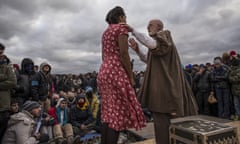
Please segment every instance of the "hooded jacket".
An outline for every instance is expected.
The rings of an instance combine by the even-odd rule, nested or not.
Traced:
[[[31,80],[34,74],[35,74],[34,69],[34,61],[33,63],[32,59],[28,58],[24,58],[21,63],[21,69],[19,75],[17,77],[17,82],[16,97],[20,97],[22,98],[29,99],[31,96],[32,98],[31,93]]]
[[[66,102],[68,101],[64,98],[60,98],[57,103],[56,106],[49,109],[48,114],[53,117],[55,121],[55,125],[58,124],[62,123],[60,124],[64,125],[67,124],[69,121],[69,114],[67,104],[65,108],[65,109],[62,110],[63,114],[63,119],[62,119],[63,121],[61,122],[61,116],[60,111],[61,113],[60,105],[62,101],[66,101]]]
[[[70,113],[71,111],[71,121],[72,125],[76,127],[80,127],[82,124],[87,125],[93,122],[93,118],[92,113],[90,106],[89,106],[85,96],[83,95],[78,95],[76,99],[76,101],[77,103],[80,98],[84,98],[85,100],[85,104],[84,102],[83,108],[79,108],[77,104],[71,108]]]
[[[88,92],[86,93],[87,97],[87,101],[90,107],[91,107],[92,113],[94,119],[97,119],[97,115],[99,110],[99,101],[96,95],[96,93],[95,95],[92,91],[90,92],[85,91]],[[93,96],[89,97],[88,94],[88,93],[92,93],[90,94]]]
[[[2,141],[3,144],[36,144],[39,142],[32,136],[35,126],[36,126],[36,122],[34,121],[33,114],[32,116],[29,112],[22,110],[24,111],[15,114],[11,116],[10,121],[9,119],[8,126],[7,131],[6,131]]]
[[[33,100],[37,101],[42,100],[40,101],[45,101],[47,99],[50,89],[50,81],[48,77],[51,71],[51,66],[47,63],[42,63],[40,66],[40,71],[35,74],[32,79],[31,83],[31,87]],[[47,65],[48,67],[49,65],[49,72],[47,72],[47,73],[43,71],[43,67]]]

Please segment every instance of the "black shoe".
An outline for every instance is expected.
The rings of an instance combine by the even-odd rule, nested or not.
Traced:
[[[81,143],[80,138],[80,136],[78,135],[74,137],[73,142],[72,144],[80,144]]]
[[[65,138],[62,138],[58,139],[58,144],[68,144],[66,139]]]

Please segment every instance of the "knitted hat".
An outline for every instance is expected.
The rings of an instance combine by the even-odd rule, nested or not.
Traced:
[[[192,67],[192,64],[189,64],[187,65],[186,66],[187,69],[192,69],[193,65]]]
[[[236,51],[232,50],[231,52],[230,50],[230,54],[229,52],[230,56],[237,55]]]
[[[34,101],[26,101],[23,105],[23,110],[29,111],[29,112],[33,109],[41,107],[40,106],[40,104],[38,102]]]
[[[93,91],[92,87],[88,86],[85,88],[85,91],[86,93],[90,92],[94,92]]]

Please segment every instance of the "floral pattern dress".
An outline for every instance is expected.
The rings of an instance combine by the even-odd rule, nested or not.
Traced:
[[[99,89],[102,100],[101,109],[101,119],[103,123],[108,123],[108,126],[118,131],[124,130],[129,128],[133,128],[140,129],[145,126],[145,118],[140,105],[136,97],[135,91],[131,84],[126,72],[120,60],[120,50],[118,44],[118,35],[128,35],[128,31],[123,25],[117,24],[111,24],[103,34],[102,39],[102,49],[103,61],[100,68],[97,79]]]

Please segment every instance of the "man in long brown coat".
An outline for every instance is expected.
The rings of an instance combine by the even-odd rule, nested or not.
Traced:
[[[167,30],[163,30],[163,24],[159,19],[155,19],[150,21],[147,28],[149,35],[152,39],[141,34],[134,30],[128,25],[129,29],[137,39],[139,41],[148,48],[148,54],[144,55],[140,50],[137,44],[134,39],[129,39],[130,45],[147,65],[144,80],[142,87],[140,91],[139,99],[143,107],[147,107],[153,114],[155,134],[156,144],[169,144],[169,133],[170,119],[178,117],[197,114],[197,106],[190,87],[187,83],[182,68],[180,59],[177,50],[171,36],[171,32]]]

